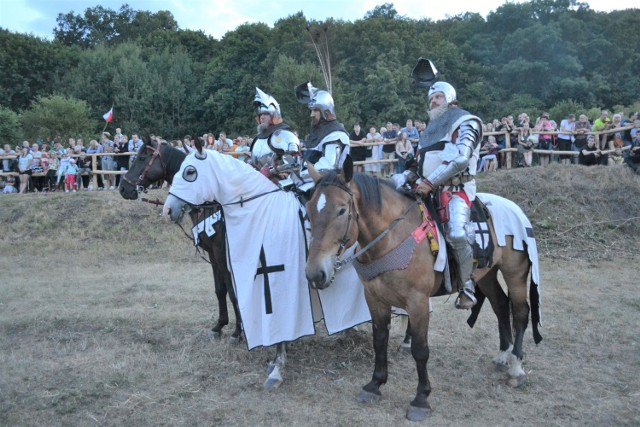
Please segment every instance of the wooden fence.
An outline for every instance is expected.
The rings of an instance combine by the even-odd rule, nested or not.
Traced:
[[[98,169],[98,158],[104,156],[134,156],[138,154],[137,152],[129,152],[125,153],[100,153],[84,154],[92,157],[92,186],[97,189],[97,174],[116,176],[126,174],[127,170],[123,171],[104,170]],[[517,152],[518,148],[512,145],[511,136],[509,132],[505,131],[503,132],[486,132],[484,136],[493,135],[503,135],[505,139],[505,148],[501,149],[499,153],[505,153],[505,166],[508,170],[513,167],[513,153]],[[599,139],[607,135],[632,129],[633,125],[609,130],[594,132],[588,132],[585,134],[593,134]],[[533,153],[542,154],[565,155],[576,156],[580,153],[573,151],[565,151],[551,150],[533,149]],[[371,160],[354,162],[355,165],[396,163],[398,159],[377,159]],[[556,131],[536,131],[532,130],[531,134],[544,134],[557,135],[563,133]],[[242,155],[248,155],[248,152],[240,152],[231,151],[223,153],[236,157]],[[394,143],[387,144],[383,142],[377,143],[363,143],[362,146],[396,145]],[[0,160],[7,159],[15,159],[18,155],[5,155],[0,157]],[[0,172],[0,176],[19,175],[15,172]],[[45,176],[44,172],[31,176]],[[79,157],[78,153],[70,156],[73,157]]]

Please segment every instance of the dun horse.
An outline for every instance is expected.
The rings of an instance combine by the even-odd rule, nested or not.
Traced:
[[[375,366],[372,380],[364,386],[359,396],[360,401],[377,402],[381,396],[380,387],[387,382],[387,352],[391,306],[404,308],[409,314],[412,356],[415,360],[418,376],[417,392],[407,411],[407,418],[415,421],[425,419],[431,410],[427,399],[431,391],[427,369],[429,354],[428,337],[429,315],[429,297],[438,295],[444,275],[434,270],[435,257],[426,238],[420,243],[413,239],[424,220],[417,200],[399,192],[388,182],[366,175],[352,173],[352,164],[349,159],[340,173],[333,171],[322,177],[310,166],[316,185],[315,193],[307,205],[312,235],[306,270],[307,278],[319,288],[328,287],[332,282],[343,248],[358,243],[361,248],[356,261],[369,270],[378,270],[377,274],[363,274],[357,269],[365,288],[365,295],[373,323],[373,343],[375,355]],[[508,367],[509,384],[515,387],[523,383],[525,373],[522,367],[524,333],[528,323],[530,310],[527,300],[527,279],[533,262],[526,250],[515,250],[513,236],[504,236],[507,245],[500,247],[496,245],[492,264],[473,273],[480,291],[489,300],[498,320],[500,352],[493,362]],[[538,342],[541,338],[538,333],[538,287],[532,283],[530,287],[536,290],[532,294],[534,339]],[[503,292],[497,279],[498,270],[502,273],[508,287],[508,296]],[[410,248],[408,253],[396,250],[405,247],[408,242]],[[489,223],[494,242],[496,237],[493,225]],[[515,204],[507,201],[510,209],[519,209]],[[515,341],[511,331],[511,319],[515,330]],[[537,269],[537,253],[534,249],[534,263]],[[393,269],[379,264],[397,264]],[[498,196],[484,195],[497,202]],[[535,241],[528,241],[535,248]]]
[[[219,317],[212,329],[213,337],[220,337],[223,329],[229,322],[229,318],[226,297],[228,293],[236,318],[235,330],[229,338],[230,342],[237,342],[241,337],[240,316],[227,264],[226,253],[226,230],[220,204],[215,203],[210,206],[191,211],[189,215],[194,227],[198,227],[199,232],[194,237],[196,244],[208,254],[213,273],[215,290],[219,308]],[[151,141],[146,137],[144,143],[141,147],[120,185],[119,192],[125,199],[134,200],[138,198],[138,192],[146,192],[148,187],[154,182],[165,180],[171,185],[175,173],[179,170],[186,153],[169,145]]]

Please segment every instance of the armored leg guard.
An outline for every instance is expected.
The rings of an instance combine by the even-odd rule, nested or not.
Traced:
[[[457,308],[464,309],[469,309],[473,307],[477,301],[475,297],[475,285],[471,277],[473,269],[473,254],[471,246],[474,236],[469,226],[470,214],[470,209],[462,198],[454,195],[449,203],[450,217],[449,226],[447,232],[447,237],[452,247],[454,256],[458,265],[458,288],[460,292],[455,304]]]

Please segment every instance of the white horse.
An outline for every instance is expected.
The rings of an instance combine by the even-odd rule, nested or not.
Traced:
[[[208,150],[201,150],[187,155],[174,179],[162,212],[177,222],[191,206],[200,206],[216,201],[222,205],[227,229],[228,262],[237,296],[239,309],[248,347],[277,345],[277,354],[271,363],[265,389],[279,388],[283,380],[282,375],[286,359],[286,342],[316,333],[314,322],[323,318],[328,332],[332,334],[370,320],[362,286],[352,268],[343,269],[331,288],[320,291],[310,288],[304,272],[308,243],[304,222],[304,210],[293,192],[284,191],[251,166],[232,157]]]

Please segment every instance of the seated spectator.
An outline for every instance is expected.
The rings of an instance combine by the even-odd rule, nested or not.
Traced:
[[[624,163],[634,171],[638,174],[640,174],[640,134],[633,141],[628,152],[624,158]]]
[[[575,137],[572,146],[572,151],[579,153],[587,144],[587,138],[588,134],[591,130],[591,123],[590,125],[587,115],[581,114],[577,122],[575,122]],[[574,157],[575,163],[577,163],[577,157]]]
[[[227,139],[226,133],[222,132],[219,135],[219,139],[215,141],[215,150],[219,151],[220,152],[227,152],[232,151],[233,147],[233,141],[229,139]]]
[[[489,135],[486,143],[481,147],[480,154],[480,164],[479,171],[487,171],[492,172],[497,170],[498,166],[498,161],[497,156],[500,151],[500,147],[494,135]]]
[[[18,157],[18,170],[19,176],[20,194],[23,194],[27,192],[28,187],[32,171],[33,157],[29,152],[29,148],[23,145],[21,149],[20,153]]]
[[[406,134],[407,138],[411,144],[415,152],[417,148],[419,140],[419,132],[417,128],[413,126],[413,122],[410,118],[406,122],[406,126],[400,130],[402,133]]]
[[[589,135],[587,139],[587,145],[581,151],[579,155],[579,164],[586,166],[601,165],[603,164],[603,159],[606,163],[606,158],[602,154],[599,148],[594,135]]]
[[[237,147],[236,145],[235,151],[236,153],[245,152],[249,152],[250,150],[249,143],[249,139],[246,137],[240,137],[238,140]],[[237,158],[239,160],[245,162],[249,159],[249,156],[245,155],[238,155]]]
[[[618,132],[614,134],[614,139],[608,143],[608,149],[606,154],[608,154],[608,158],[607,165],[623,165],[623,152],[624,142],[622,138],[622,133]]]
[[[396,146],[396,154],[398,161],[396,168],[396,173],[403,173],[405,169],[406,162],[412,157],[414,156],[414,150],[412,145],[408,138],[406,133],[400,132]]]
[[[4,193],[18,193],[18,191],[16,187],[16,181],[14,176],[12,175],[8,175],[10,176],[7,176],[4,182],[3,194]]]

